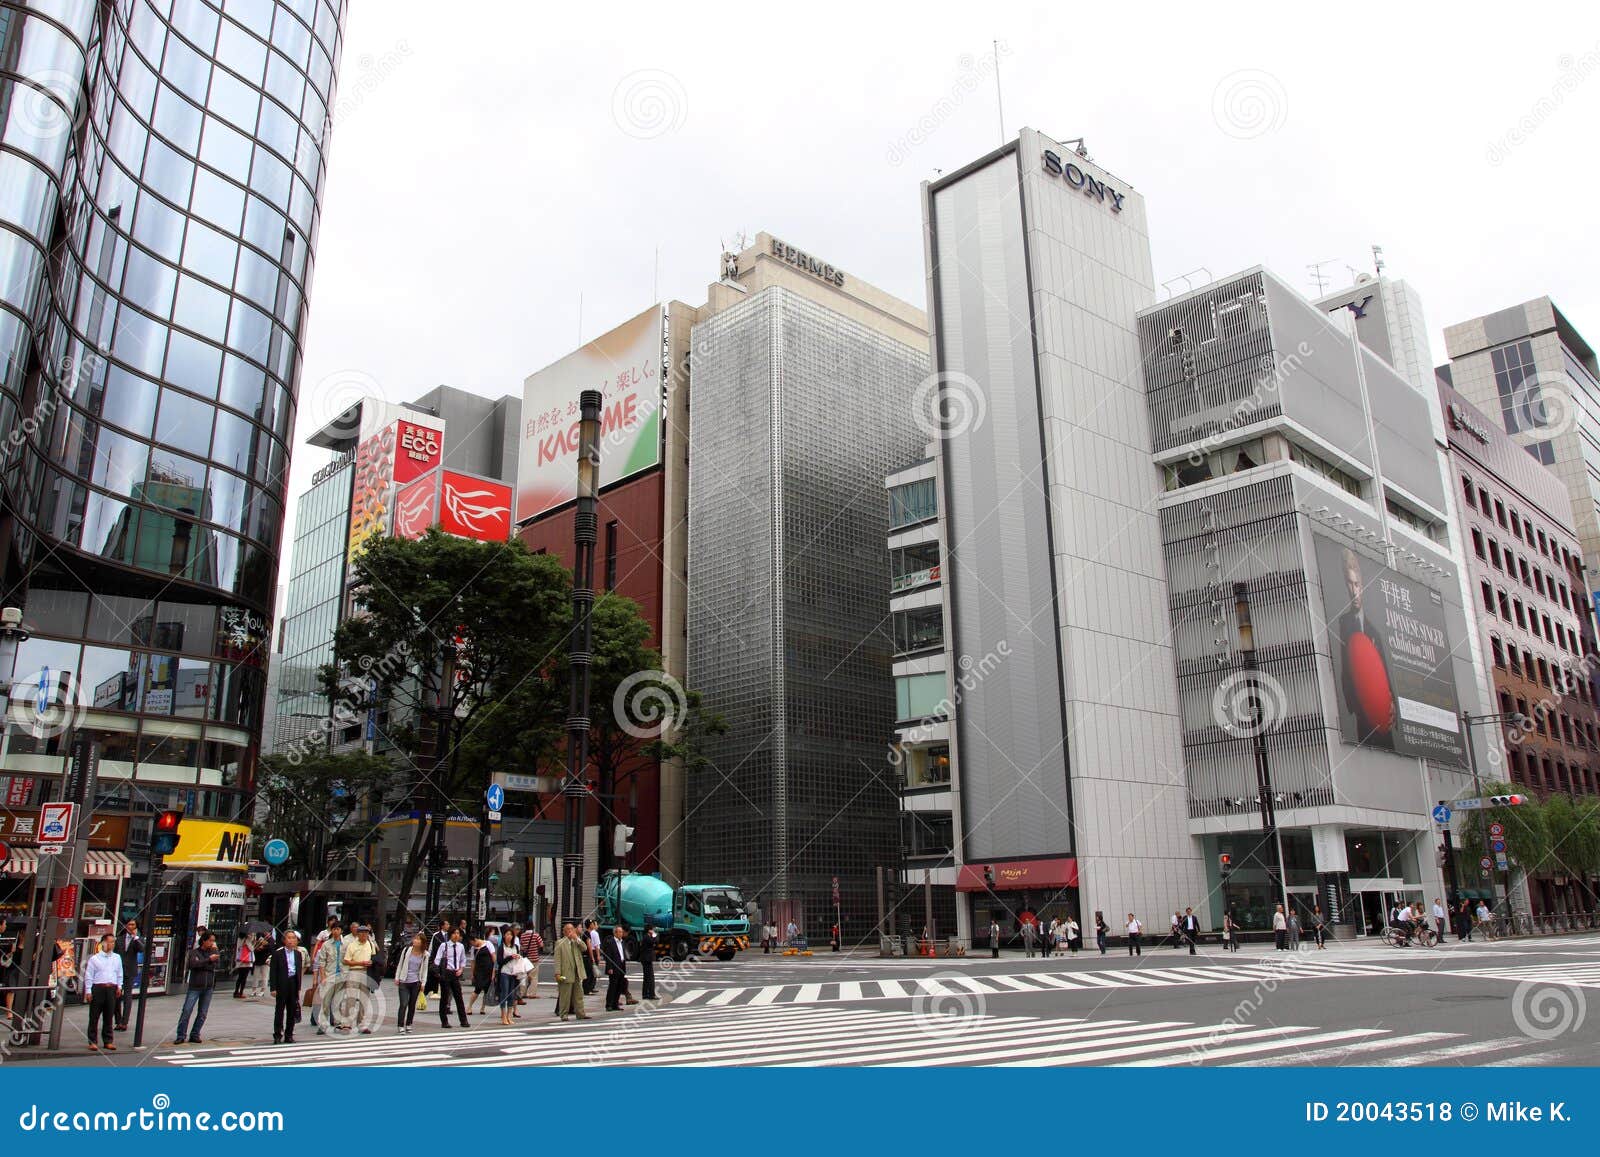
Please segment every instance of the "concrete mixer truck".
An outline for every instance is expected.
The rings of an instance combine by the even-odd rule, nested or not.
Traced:
[[[656,955],[682,961],[694,954],[727,961],[749,946],[749,924],[742,896],[736,886],[720,884],[686,884],[675,889],[657,876],[626,872],[609,871],[603,874],[598,887],[597,914],[604,928],[620,921],[636,934],[644,928],[647,920],[657,930]]]

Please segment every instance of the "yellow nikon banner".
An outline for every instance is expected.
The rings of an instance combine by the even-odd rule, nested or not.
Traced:
[[[249,866],[251,831],[249,827],[231,823],[186,818],[180,823],[177,849],[165,858],[167,868],[246,871]]]

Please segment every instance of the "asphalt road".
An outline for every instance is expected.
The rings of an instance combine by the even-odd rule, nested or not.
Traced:
[[[551,1064],[1246,1065],[1600,1065],[1600,934],[1400,950],[1363,942],[1283,954],[1255,947],[1236,954],[1149,949],[1138,959],[1118,953],[1027,959],[1020,954],[932,960],[826,953],[800,959],[750,953],[730,963],[692,962],[657,974],[664,1002],[608,1015],[592,997],[588,1022],[556,1023],[549,996],[523,1007],[523,1021],[503,1029],[494,1015],[474,1018],[473,1028],[440,1030],[435,1006],[418,1015],[413,1035],[395,1036],[393,984],[382,985],[368,1010],[378,1028],[374,1035],[311,1036],[303,1024],[296,1044],[275,1046],[260,1036],[269,1008],[219,998],[204,1046],[163,1046],[113,1057],[83,1053],[49,1062],[199,1067],[277,1065],[367,1065],[534,1066]]]

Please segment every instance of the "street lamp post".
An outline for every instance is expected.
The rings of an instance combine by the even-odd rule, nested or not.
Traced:
[[[1274,794],[1266,740],[1267,723],[1254,640],[1248,588],[1246,582],[1235,582],[1234,587],[1235,606],[1241,663],[1248,675],[1251,709],[1250,725],[1258,790],[1257,798],[1264,836],[1274,849],[1276,882],[1286,920],[1290,911],[1287,889],[1286,868],[1281,837],[1276,821]]]
[[[564,806],[563,905],[565,919],[576,921],[582,914],[583,827],[588,795],[585,779],[589,747],[594,557],[597,534],[597,510],[601,393],[595,389],[581,392],[574,539],[575,552],[572,593],[573,626],[569,640],[569,709],[567,719],[567,778],[562,791]]]

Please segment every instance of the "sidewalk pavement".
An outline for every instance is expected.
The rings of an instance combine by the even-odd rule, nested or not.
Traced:
[[[67,1007],[61,1050],[52,1053],[46,1046],[18,1047],[8,1045],[0,1051],[0,1065],[64,1060],[79,1064],[138,1065],[153,1052],[175,1050],[174,1035],[184,998],[182,993],[148,998],[142,1048],[132,1047],[138,1007],[135,1001],[128,1031],[115,1033],[116,1052],[108,1053],[88,1048],[88,1005],[75,1003]],[[235,1000],[231,981],[216,990],[200,1037],[204,1046],[260,1044],[271,1041],[275,1002],[270,995]],[[363,1013],[370,1013],[375,1035],[397,1035],[398,993],[392,980],[384,980],[363,1004]],[[518,1008],[523,1026],[554,1018],[555,985],[552,959],[543,959],[538,999],[531,996]],[[440,1028],[437,994],[431,994],[427,1010],[416,1011],[413,1032],[418,1035],[446,1031]],[[499,1005],[491,1003],[486,1011],[469,1015],[469,1023],[475,1027],[499,1028]],[[316,1030],[310,1023],[310,1009],[302,1009],[302,1018],[295,1030],[296,1040],[315,1038]],[[603,990],[586,999],[591,1016],[603,1006]],[[327,1036],[355,1036],[357,1032],[337,1033],[328,1027]],[[456,1024],[455,1009],[451,1008],[451,1023]],[[0,1030],[0,1043],[6,1043],[6,1034]]]

